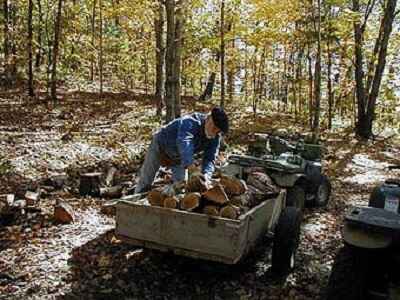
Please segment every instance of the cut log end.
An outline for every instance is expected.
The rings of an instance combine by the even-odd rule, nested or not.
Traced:
[[[164,202],[164,196],[163,196],[161,191],[157,190],[152,190],[147,194],[147,198],[149,202],[152,206],[163,206]]]
[[[219,216],[219,210],[217,206],[213,205],[206,205],[203,209],[203,213],[204,213],[211,216]]]
[[[181,200],[180,207],[180,208],[187,211],[191,211],[198,207],[199,207],[200,203],[201,196],[200,193],[189,193],[185,195],[185,197]]]
[[[239,216],[240,212],[240,208],[236,206],[230,205],[228,205],[221,208],[220,212],[220,216],[224,218],[233,219],[237,219]]]
[[[167,208],[176,209],[178,206],[178,199],[175,197],[168,197],[164,199],[164,207]]]

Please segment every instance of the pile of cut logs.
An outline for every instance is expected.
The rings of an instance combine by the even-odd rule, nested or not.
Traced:
[[[153,206],[157,206],[194,212],[231,219],[238,219],[240,215],[245,213],[251,208],[259,204],[263,201],[271,194],[276,194],[279,190],[273,183],[270,177],[262,171],[249,168],[245,172],[247,180],[242,180],[232,176],[220,174],[210,185],[206,183],[201,175],[193,176],[183,188],[177,188],[166,193],[162,187],[152,189],[147,195],[147,200]]]

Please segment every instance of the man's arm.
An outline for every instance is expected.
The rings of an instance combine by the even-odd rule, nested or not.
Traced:
[[[209,147],[206,148],[203,155],[202,169],[202,173],[207,177],[205,178],[211,179],[213,173],[215,168],[215,161],[219,151],[220,143],[220,137],[216,137],[210,144]]]

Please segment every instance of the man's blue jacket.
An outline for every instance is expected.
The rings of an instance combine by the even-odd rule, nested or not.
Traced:
[[[176,119],[161,128],[158,134],[158,141],[161,149],[170,158],[174,160],[180,161],[182,167],[186,168],[192,164],[194,154],[203,151],[202,173],[210,178],[215,169],[215,162],[219,149],[221,136],[217,135],[214,139],[208,139],[205,134],[204,128],[207,115],[202,113],[193,113]]]

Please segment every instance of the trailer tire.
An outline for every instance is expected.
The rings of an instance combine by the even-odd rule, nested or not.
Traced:
[[[298,208],[292,207],[286,207],[282,212],[279,218],[278,223],[276,226],[272,251],[272,271],[277,274],[281,275],[288,274],[294,267],[295,255],[299,245],[300,235],[300,228],[302,216],[301,212]]]
[[[296,184],[292,187],[288,188],[287,193],[286,202],[286,206],[289,207],[294,207],[299,209],[299,210],[303,211],[305,204],[305,198],[306,196],[304,188],[300,185]]]

